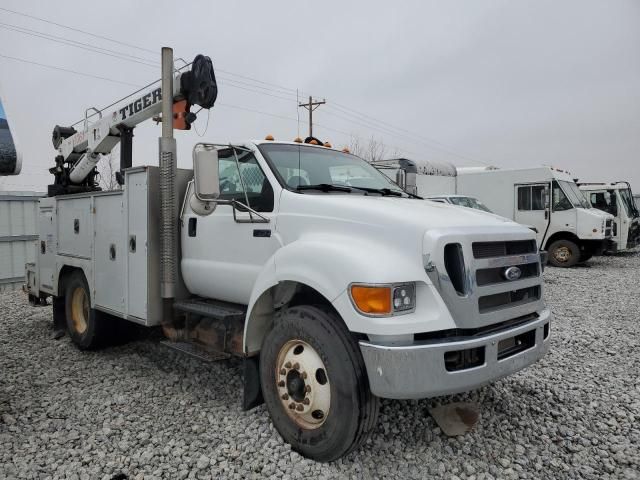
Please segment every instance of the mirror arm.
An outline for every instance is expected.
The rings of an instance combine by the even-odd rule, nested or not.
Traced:
[[[180,224],[183,228],[184,227],[184,223],[183,219],[186,206],[186,201],[189,195],[187,194],[190,190],[191,186],[195,184],[193,179],[188,182],[183,199],[181,207],[179,216]],[[194,196],[195,194],[195,186],[194,188]]]
[[[229,202],[233,208],[234,221],[241,223],[269,223],[270,219],[256,211],[250,207],[236,200],[230,200]],[[236,214],[237,206],[239,206],[245,209],[249,212],[250,218],[248,222],[242,219],[238,219]],[[256,214],[255,215],[260,218],[254,220],[252,214]]]
[[[246,204],[248,205],[245,205],[248,209],[251,221],[252,219],[253,221],[252,213],[251,215],[252,208],[248,207],[249,203],[247,191],[244,182],[240,168],[237,154],[236,150],[233,146],[232,148],[234,155],[236,165],[238,170],[239,178],[244,193]],[[235,218],[235,207],[234,209],[234,220]]]

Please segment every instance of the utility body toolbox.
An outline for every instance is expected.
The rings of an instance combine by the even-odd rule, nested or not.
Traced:
[[[27,290],[31,298],[40,298],[41,294],[63,295],[62,287],[58,282],[62,268],[80,268],[84,273],[91,294],[92,308],[147,326],[160,325],[162,317],[162,300],[160,296],[160,248],[159,221],[160,217],[159,168],[150,166],[129,168],[125,173],[126,189],[113,191],[58,196],[40,199],[38,211],[38,224],[40,239],[38,251],[39,276],[34,265],[27,265]],[[192,170],[179,169],[177,178],[178,198],[184,197],[187,184],[192,177]],[[187,295],[181,280],[178,287],[179,298]]]

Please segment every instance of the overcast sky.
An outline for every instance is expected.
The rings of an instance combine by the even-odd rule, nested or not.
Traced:
[[[546,164],[565,168],[584,181],[630,180],[640,190],[640,1],[470,1],[360,2],[330,1],[227,2],[125,1],[95,2],[2,0],[0,7],[26,13],[159,53],[155,54],[0,10],[0,95],[23,156],[23,175],[0,179],[0,189],[44,189],[52,177],[47,172],[55,155],[50,139],[54,124],[68,125],[82,118],[87,107],[104,106],[159,77],[159,68],[103,55],[33,36],[47,34],[156,62],[162,45],[173,46],[176,56],[191,60],[197,52],[211,56],[221,82],[218,102],[212,111],[205,140],[223,142],[272,134],[278,139],[294,139],[298,130],[295,88],[328,101],[315,112],[316,135],[337,145],[348,144],[350,136],[375,137],[403,156],[453,162],[458,166],[490,164],[502,167],[522,167]],[[136,129],[133,164],[157,164],[157,139],[161,129],[150,122]],[[190,146],[200,138],[193,132],[177,132],[180,166],[191,166]],[[90,78],[1,57],[8,56],[109,79]],[[301,135],[307,132],[306,111],[299,110]],[[196,123],[202,133],[207,117],[203,112]],[[32,36],[6,28],[28,28]]]

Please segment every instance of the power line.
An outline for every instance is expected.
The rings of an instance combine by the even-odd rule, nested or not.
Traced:
[[[332,103],[333,108],[353,117],[358,116],[369,120],[369,124],[372,121],[382,125],[386,125],[387,127],[407,134],[422,140],[424,142],[435,145],[439,150],[444,151],[464,160],[471,161],[487,165],[488,163],[458,152],[451,147],[434,139],[429,138],[399,127],[393,125],[366,114],[361,113],[348,107],[336,103]]]
[[[109,78],[90,74],[51,65],[44,64],[15,57],[0,54],[0,57],[28,64],[36,65],[42,67],[47,68],[91,78],[98,79],[114,83],[122,84],[127,86],[140,87],[138,85]]]
[[[249,112],[281,119],[286,120],[297,123],[299,119],[295,118],[286,116],[262,111],[254,109],[247,107],[219,102],[217,102],[216,105]],[[349,132],[331,127],[315,122],[314,125],[323,129],[337,133],[341,134],[349,138],[352,134]],[[416,153],[394,145],[390,145],[388,146],[397,150],[402,151],[413,154]]]
[[[443,151],[465,160],[483,164],[487,163],[456,151],[453,147],[428,137],[418,134],[350,108],[338,103],[333,103],[329,108],[333,108],[346,115],[378,125],[378,130],[382,125],[388,130],[390,129],[404,133],[405,138],[414,137],[432,145]],[[50,40],[79,48],[85,47],[96,53],[101,53],[119,58],[149,66],[157,66],[146,63],[152,61],[125,53],[92,46],[87,44],[31,30],[33,36],[44,35]],[[114,43],[150,53],[157,54],[154,50],[93,33],[29,14],[1,7],[0,10],[33,19],[72,31],[77,32]],[[220,69],[216,69],[222,73],[272,87],[276,87],[277,89],[261,87],[255,84],[250,86],[281,94],[292,96],[294,92],[299,93],[296,89],[264,81],[247,76]],[[23,27],[11,26],[25,30],[30,30]],[[235,80],[233,81],[247,85],[246,83]],[[16,30],[22,33],[30,34],[24,31]],[[306,92],[299,92],[306,96]],[[102,53],[97,49],[106,51]],[[234,85],[237,89],[241,87]],[[278,98],[274,95],[268,95]]]
[[[0,7],[0,11],[5,11],[13,14],[37,20],[46,23],[70,30],[97,38],[105,40],[128,47],[137,49],[142,51],[146,51],[157,55],[156,51],[120,41],[104,36],[76,28],[65,25],[46,19],[32,15]]]
[[[156,69],[160,64],[154,64],[147,61],[136,60],[140,57],[135,57],[129,58],[128,54],[124,53],[92,46],[81,42],[51,35],[46,33],[33,30],[4,23],[0,23],[0,27],[9,30],[31,36],[48,40],[57,43],[104,55],[123,60],[148,66]]]

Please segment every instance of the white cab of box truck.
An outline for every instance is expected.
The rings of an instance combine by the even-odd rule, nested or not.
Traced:
[[[37,262],[27,265],[27,292],[35,305],[52,296],[54,324],[64,327],[79,349],[96,348],[129,322],[149,327],[161,326],[173,347],[212,359],[240,356],[244,364],[244,409],[265,402],[277,431],[300,453],[320,461],[334,460],[359,447],[376,424],[380,398],[417,399],[471,390],[518,371],[542,358],[549,346],[551,313],[544,303],[542,269],[533,231],[513,223],[472,210],[413,199],[360,157],[309,142],[248,141],[232,144],[197,143],[193,150],[193,170],[171,170],[172,152],[164,129],[160,144],[160,166],[131,167],[131,137],[121,122],[127,108],[107,114],[80,133],[69,127],[57,127],[53,145],[59,149],[50,197],[40,200]],[[176,97],[163,97],[162,118],[170,118],[195,85],[205,97],[190,104],[212,107],[210,60],[196,57],[191,70],[200,76],[197,82],[175,76],[179,89],[171,90],[170,49],[163,49],[163,92],[174,91]],[[119,191],[98,192],[91,164],[100,161],[86,153],[107,150],[122,141]],[[149,93],[130,104],[136,123],[152,116],[156,95]],[[165,257],[165,247],[172,245],[167,227],[178,227],[179,248]],[[177,268],[175,289],[167,279],[168,266]],[[167,213],[175,200],[175,216]]]
[[[639,210],[634,201],[634,197],[629,182],[614,182],[612,183],[578,183],[579,187],[592,206],[614,216],[615,220],[613,227],[613,239],[616,243],[618,251],[628,251],[640,246],[640,215]]]
[[[569,173],[549,167],[540,167],[516,169],[500,169],[493,167],[456,168],[455,165],[403,159],[394,159],[374,163],[387,175],[408,191],[423,196],[436,196],[446,194],[454,194],[475,197],[494,213],[534,229],[539,249],[548,251],[549,262],[555,266],[569,267],[586,260],[605,251],[615,249],[615,243],[612,239],[613,216],[597,209],[593,209],[576,184]]]

